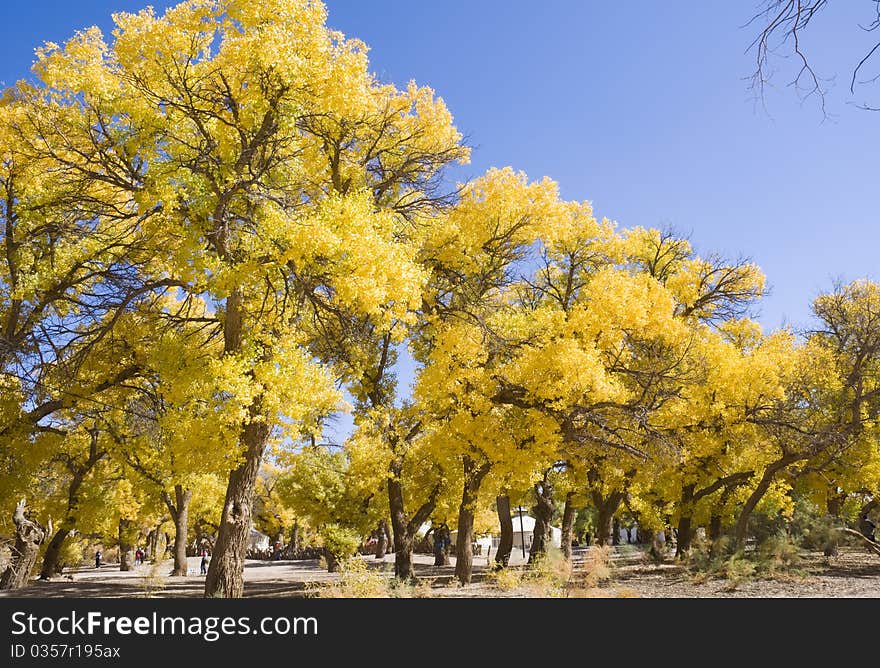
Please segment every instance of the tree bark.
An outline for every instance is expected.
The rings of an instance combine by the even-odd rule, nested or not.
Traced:
[[[463,459],[464,479],[462,498],[459,509],[457,533],[455,575],[461,584],[465,585],[470,583],[472,578],[473,556],[473,541],[474,513],[481,483],[490,468],[489,464],[485,463],[479,466],[470,456],[465,455]]]
[[[571,561],[572,553],[572,532],[577,510],[573,502],[575,496],[574,492],[569,492],[566,496],[563,514],[561,530],[561,547],[563,555],[566,561]]]
[[[66,517],[64,522],[55,533],[49,542],[45,551],[39,579],[42,580],[47,580],[56,575],[62,574],[63,566],[60,562],[61,551],[65,541],[73,528],[74,522],[68,522]]]
[[[387,484],[391,514],[395,560],[394,574],[400,581],[409,581],[414,578],[412,562],[413,535],[409,532],[409,519],[406,514],[403,497],[402,487],[399,478],[390,476]]]
[[[798,459],[795,455],[784,455],[783,457],[767,466],[756,488],[749,497],[741,510],[736,524],[734,541],[735,549],[740,551],[745,545],[748,529],[748,523],[751,515],[757,505],[766,493],[774,480],[776,474]]]
[[[545,473],[544,479],[534,486],[535,504],[532,508],[535,519],[532,544],[529,554],[528,563],[533,563],[542,556],[546,554],[548,548],[552,543],[551,521],[556,505],[553,496],[553,486]]]
[[[846,499],[846,493],[830,496],[826,501],[826,506],[827,514],[835,520],[839,520],[840,514],[843,504]],[[839,548],[836,532],[831,532],[831,536],[823,549],[823,555],[827,557],[835,556],[838,554]]]
[[[244,462],[230,474],[219,528],[206,578],[205,597],[242,598],[244,589],[243,573],[251,523],[253,498],[257,476],[262,458],[271,430],[269,424],[260,418],[260,401],[256,399],[250,410],[251,421],[244,427],[241,440],[245,446]]]
[[[158,524],[152,532],[151,536],[151,540],[148,541],[149,545],[149,557],[152,563],[156,563],[161,559],[161,555],[159,553],[159,543],[161,536],[161,524]]]
[[[25,512],[25,502],[23,498],[16,506],[13,516],[13,521],[16,531],[16,539],[12,550],[11,561],[0,578],[0,590],[12,590],[21,588],[27,585],[38,555],[41,544],[45,541],[47,535],[51,530],[51,523],[48,531],[35,522],[27,518]]]
[[[192,496],[192,490],[184,488],[179,484],[174,487],[175,497],[173,501],[167,492],[163,492],[163,499],[170,512],[175,525],[174,556],[174,563],[171,576],[186,576],[188,571],[187,550],[188,526],[188,515],[189,507]]]
[[[134,549],[131,543],[129,534],[131,522],[129,519],[120,519],[118,526],[119,559],[120,571],[127,571],[132,570],[133,566]]]
[[[377,540],[375,552],[375,559],[384,559],[387,551],[388,542],[387,523],[384,519],[379,521],[377,528]]]
[[[299,549],[299,528],[298,519],[296,519],[291,530],[290,545],[295,554]]]
[[[79,502],[79,491],[87,475],[107,453],[98,450],[98,433],[97,429],[91,429],[90,434],[89,457],[79,465],[72,457],[65,463],[72,476],[68,488],[68,499],[64,518],[49,543],[43,558],[40,576],[41,581],[47,579],[62,572],[63,566],[60,562],[61,551],[68,535],[75,529],[76,525]]]
[[[607,498],[603,498],[599,492],[591,492],[591,497],[597,510],[597,522],[596,533],[597,545],[607,545],[614,544],[613,531],[614,516],[620,506],[624,497],[623,492],[613,492]]]
[[[508,495],[501,495],[496,498],[496,506],[500,527],[500,538],[499,543],[495,557],[496,567],[503,568],[508,566],[513,546],[513,524],[510,506],[510,500]]]
[[[390,464],[387,486],[391,519],[395,562],[394,576],[401,581],[415,581],[412,560],[412,553],[415,535],[420,527],[428,518],[435,508],[440,489],[439,485],[433,489],[427,501],[423,503],[412,517],[408,517],[405,507],[401,479],[403,467],[403,460],[399,457],[395,457]]]

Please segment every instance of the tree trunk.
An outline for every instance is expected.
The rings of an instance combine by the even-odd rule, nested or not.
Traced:
[[[682,559],[686,558],[691,546],[693,537],[692,518],[688,515],[682,515],[679,519],[677,530],[677,540],[675,558]]]
[[[340,567],[340,562],[336,555],[331,551],[325,548],[324,549],[324,554],[325,560],[327,564],[327,573],[335,573],[339,571]]]
[[[623,492],[614,492],[607,497],[607,499],[602,497],[600,493],[592,491],[591,496],[597,511],[596,545],[606,545],[615,544],[613,534],[614,515],[617,511],[624,497]]]
[[[553,497],[553,487],[546,474],[543,480],[534,486],[535,504],[532,508],[535,519],[532,544],[529,554],[528,563],[533,563],[542,556],[546,554],[548,548],[552,543],[551,521],[555,508],[555,501]]]
[[[685,558],[690,549],[692,542],[692,518],[695,484],[690,484],[683,487],[680,505],[680,515],[677,529],[678,533],[675,556],[678,560]]]
[[[130,530],[131,521],[128,519],[120,519],[118,527],[119,557],[120,571],[127,571],[132,570],[133,566],[134,549],[131,543]]]
[[[290,546],[295,554],[299,549],[299,528],[298,519],[296,519],[291,530]]]
[[[569,492],[566,496],[563,514],[561,530],[561,546],[564,558],[568,561],[571,561],[572,553],[572,530],[577,510],[574,505],[573,501],[575,496],[574,492]]]
[[[255,400],[250,411],[252,420],[244,427],[241,439],[246,448],[243,463],[230,474],[219,528],[206,578],[204,597],[241,598],[244,590],[243,571],[251,526],[252,506],[257,475],[271,429],[268,423],[260,420],[259,400]]]
[[[51,540],[43,557],[40,579],[48,579],[54,575],[62,573],[63,565],[59,561],[64,542],[69,534],[75,529],[76,525],[79,502],[79,491],[87,475],[107,453],[98,450],[98,436],[99,432],[95,429],[90,429],[90,437],[89,456],[85,461],[78,465],[72,460],[67,462],[67,467],[72,476],[68,488],[68,499],[64,518],[58,530]]]
[[[189,507],[192,496],[192,490],[183,488],[182,485],[174,485],[175,498],[173,502],[167,492],[163,493],[163,497],[175,524],[174,557],[174,563],[171,576],[186,576],[188,572],[187,549],[188,527],[188,515]]]
[[[457,533],[455,575],[461,584],[466,585],[470,583],[472,578],[473,556],[473,539],[474,513],[478,498],[479,489],[483,479],[488,472],[490,467],[487,462],[478,467],[474,460],[465,454],[463,458],[464,478],[462,500],[459,509]]]
[[[79,501],[78,493],[87,472],[91,469],[95,462],[90,459],[82,468],[75,470],[68,489],[68,501],[65,516],[57,531],[48,544],[43,560],[40,576],[41,581],[47,579],[62,572],[63,564],[59,563],[63,545],[67,537],[76,526],[76,517]]]
[[[150,558],[153,563],[159,562],[161,556],[159,553],[159,545],[161,534],[161,525],[157,525],[155,529],[153,530],[151,539],[149,542]]]
[[[377,528],[377,540],[375,552],[375,559],[384,559],[387,551],[388,542],[387,523],[384,519],[379,521]]]
[[[829,497],[826,502],[826,507],[828,515],[835,520],[839,520],[841,510],[843,504],[846,499],[846,493]],[[836,556],[838,553],[838,532],[830,532],[831,534],[828,541],[823,548],[823,555],[827,557]]]
[[[73,527],[73,523],[65,519],[65,523],[60,526],[51,539],[44,555],[41,571],[39,578],[43,580],[49,579],[53,576],[61,573],[64,565],[60,563],[61,550],[66,539]]]
[[[508,566],[513,546],[513,524],[510,506],[510,500],[508,495],[496,496],[496,506],[500,527],[500,538],[499,543],[495,557],[496,566],[503,568]]]
[[[797,457],[787,455],[768,465],[757,486],[745,503],[738,517],[735,530],[734,544],[737,551],[744,548],[747,537],[749,519],[752,513],[771,485],[777,473],[795,461]]]
[[[413,545],[413,536],[409,531],[409,519],[406,515],[401,484],[399,479],[393,475],[388,478],[387,486],[389,497],[389,503],[391,514],[395,560],[394,574],[400,581],[409,581],[413,579],[412,553]]]
[[[612,545],[616,546],[620,544],[620,522],[617,517],[613,517],[612,524]]]
[[[406,513],[400,476],[403,469],[403,459],[394,457],[389,467],[389,475],[387,479],[387,486],[393,536],[393,550],[395,557],[395,577],[401,581],[415,581],[412,560],[412,553],[415,535],[421,526],[428,518],[435,508],[440,489],[439,485],[433,489],[427,501],[423,503],[411,518]]]
[[[16,531],[16,539],[11,554],[11,561],[0,578],[0,590],[12,590],[21,588],[27,585],[38,555],[41,544],[45,541],[47,535],[51,530],[51,523],[48,531],[35,522],[27,518],[25,512],[25,502],[23,498],[16,506],[13,516],[13,521]]]

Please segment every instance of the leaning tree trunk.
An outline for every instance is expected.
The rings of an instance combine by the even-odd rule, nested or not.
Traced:
[[[130,529],[131,521],[128,519],[120,519],[118,527],[119,557],[120,571],[129,571],[133,569],[134,548],[131,542]]]
[[[43,557],[40,579],[48,579],[54,575],[61,573],[63,566],[60,562],[61,550],[68,535],[75,529],[79,503],[79,491],[87,475],[104,456],[106,452],[98,449],[98,430],[90,429],[90,442],[88,459],[79,464],[72,460],[67,461],[67,467],[72,476],[68,488],[68,499],[64,518],[57,531],[51,540]]]
[[[375,559],[384,559],[386,554],[388,545],[387,523],[384,519],[379,521],[377,528],[377,540],[375,552]]]
[[[78,493],[87,472],[93,465],[88,465],[84,472],[75,471],[68,489],[68,501],[64,519],[50,541],[44,554],[40,577],[43,581],[62,572],[63,566],[60,562],[61,552],[66,539],[76,526],[76,515],[79,502]]]
[[[500,535],[499,544],[496,552],[495,559],[497,567],[503,568],[508,566],[513,546],[513,523],[510,508],[510,500],[508,495],[501,495],[496,497],[496,506],[500,527]]]
[[[545,475],[544,480],[534,486],[536,504],[531,508],[535,516],[535,521],[532,544],[529,553],[528,563],[532,564],[545,555],[552,542],[551,522],[555,507],[555,501],[553,497],[553,488],[552,484]]]
[[[175,497],[173,501],[167,492],[163,492],[163,497],[175,524],[174,563],[171,576],[186,576],[188,571],[187,550],[188,524],[188,515],[189,507],[192,496],[192,490],[184,488],[179,484],[174,487]]]
[[[257,476],[262,458],[270,433],[270,425],[264,421],[256,421],[259,413],[258,406],[251,409],[252,420],[244,427],[241,439],[246,447],[244,461],[230,475],[216,542],[213,547],[213,553],[208,569],[205,586],[205,597],[242,598],[244,589],[243,572],[251,524],[252,506]]]
[[[12,551],[11,561],[0,578],[0,590],[12,590],[21,588],[26,586],[36,561],[40,547],[52,529],[50,520],[48,531],[35,522],[27,518],[25,512],[25,499],[22,499],[16,506],[13,516],[13,521],[16,531],[16,539]]]
[[[777,473],[798,459],[792,455],[787,455],[768,466],[757,486],[747,500],[740,512],[736,525],[734,539],[735,549],[740,551],[744,548],[747,537],[748,525],[752,512],[767,492]]]
[[[464,477],[462,500],[459,508],[457,540],[456,545],[456,558],[455,575],[461,584],[465,585],[471,583],[473,562],[474,513],[478,498],[479,489],[483,479],[488,472],[490,467],[487,462],[478,467],[476,462],[470,457],[466,455],[463,459]]]
[[[575,496],[574,492],[569,492],[566,496],[562,519],[561,534],[561,546],[564,557],[566,561],[571,561],[572,555],[572,544],[573,526],[577,510],[574,505],[573,501]]]
[[[52,537],[47,546],[44,556],[40,574],[40,580],[46,580],[61,573],[64,565],[60,563],[61,550],[66,539],[74,527],[75,523],[67,518],[65,518],[64,522],[55,533]]]

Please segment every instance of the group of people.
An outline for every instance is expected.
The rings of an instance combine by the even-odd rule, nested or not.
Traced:
[[[209,562],[209,553],[207,548],[203,547],[198,554],[201,556],[200,569],[200,575],[206,575]],[[142,565],[146,557],[146,551],[138,546],[135,551],[135,555],[134,562],[135,566]],[[100,548],[95,552],[95,568],[101,568],[103,561],[103,554]]]

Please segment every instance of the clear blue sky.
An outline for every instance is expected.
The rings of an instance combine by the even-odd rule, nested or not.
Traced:
[[[679,0],[664,3],[573,0],[445,0],[441,2],[327,0],[330,25],[369,44],[372,66],[382,79],[402,84],[410,79],[431,86],[443,97],[475,150],[472,162],[456,176],[477,176],[490,166],[511,165],[535,178],[547,175],[559,182],[564,198],[592,200],[596,212],[627,226],[672,226],[691,235],[697,250],[750,256],[765,270],[772,291],[758,312],[764,327],[808,325],[810,300],[839,276],[846,280],[864,276],[879,278],[878,174],[873,169],[880,154],[880,114],[858,110],[851,102],[880,101],[880,85],[861,87],[854,98],[847,90],[852,67],[874,42],[856,24],[870,21],[871,1],[835,0],[804,37],[804,45],[821,74],[838,75],[828,100],[833,119],[824,121],[815,101],[801,104],[793,90],[785,87],[795,63],[781,61],[777,89],[767,92],[767,112],[754,106],[744,80],[753,70],[753,55],[745,52],[756,30],[744,27],[758,0],[719,1]],[[96,24],[109,33],[111,11],[140,9],[144,3],[127,0],[42,1],[1,3],[0,80],[8,84],[27,74],[35,46],[46,40],[62,41],[75,30]],[[170,3],[154,2],[158,11]]]

